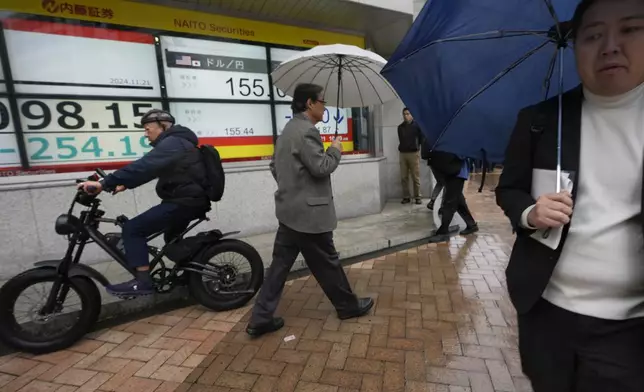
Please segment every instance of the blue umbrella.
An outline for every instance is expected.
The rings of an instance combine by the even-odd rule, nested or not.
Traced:
[[[435,150],[450,152],[460,156],[500,163],[504,161],[504,153],[520,109],[556,95],[579,84],[573,54],[569,44],[569,23],[580,0],[428,0],[407,34],[381,72],[396,90],[419,124]],[[559,145],[561,145],[561,102],[560,98]],[[559,147],[557,170],[561,171]]]

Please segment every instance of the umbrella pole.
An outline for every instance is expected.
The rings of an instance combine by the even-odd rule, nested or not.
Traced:
[[[343,56],[339,54],[338,82],[337,96],[336,117],[336,126],[334,139],[338,137],[339,127],[338,120],[339,122],[340,114],[340,91],[342,84],[342,64]]]
[[[558,194],[561,190],[561,159],[562,136],[563,126],[563,101],[564,79],[564,55],[565,47],[559,46],[559,83],[558,106],[558,118],[557,141],[557,156],[556,179],[556,191]]]
[[[561,150],[562,142],[563,120],[563,99],[564,79],[563,75],[564,69],[564,56],[565,46],[560,45],[558,49],[559,53],[559,81],[558,104],[558,118],[557,141],[557,155],[556,178],[556,194],[561,191]],[[544,239],[548,238],[552,228],[548,228],[543,232],[542,237]]]

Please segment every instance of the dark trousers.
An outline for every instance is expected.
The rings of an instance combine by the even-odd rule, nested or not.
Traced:
[[[189,207],[171,203],[162,203],[150,209],[126,222],[123,228],[122,233],[123,244],[127,260],[130,266],[135,268],[147,266],[149,262],[149,257],[147,245],[147,237],[158,232],[164,231],[164,239],[166,243],[173,239],[188,227],[189,223],[193,220],[204,214],[204,209]]]
[[[541,298],[532,310],[518,318],[520,349],[523,371],[531,380],[534,392],[644,392],[644,318],[621,321],[606,320],[580,315],[560,308]]]
[[[352,311],[358,307],[357,296],[353,293],[346,275],[341,265],[338,254],[333,243],[333,233],[311,234],[298,232],[280,224],[275,240],[272,263],[269,268],[264,282],[256,301],[250,321],[250,325],[259,325],[271,321],[276,310],[288,275],[297,257],[301,251],[308,267],[326,295],[338,312]]]
[[[440,193],[443,189],[444,185],[444,181],[443,177],[440,172],[439,172],[430,166],[430,169],[436,181],[436,185],[432,191],[431,200],[435,201]]]
[[[455,213],[459,213],[468,227],[476,224],[476,223],[466,203],[463,193],[464,184],[465,180],[456,176],[443,176],[444,186],[444,190],[442,206],[441,226],[437,230],[436,234],[447,234],[449,230],[449,227]]]

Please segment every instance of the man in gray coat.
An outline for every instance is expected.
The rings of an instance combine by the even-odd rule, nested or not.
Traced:
[[[270,169],[278,185],[275,195],[276,213],[279,225],[274,244],[273,260],[255,304],[247,329],[248,334],[255,337],[280,329],[284,324],[284,319],[274,316],[288,275],[297,257],[301,251],[310,270],[335,308],[340,319],[347,319],[365,315],[373,306],[372,298],[357,298],[352,291],[333,242],[333,231],[337,225],[330,175],[337,169],[341,158],[342,145],[337,138],[325,152],[320,134],[315,125],[323,118],[325,107],[322,87],[310,84],[300,84],[295,89],[292,105],[294,116],[287,124],[277,141]]]

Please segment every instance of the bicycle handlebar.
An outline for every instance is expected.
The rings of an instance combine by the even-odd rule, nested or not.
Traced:
[[[95,181],[99,180],[99,177],[105,178],[108,175],[100,168],[95,169],[95,173],[91,175],[85,179],[77,179],[76,182],[78,184],[83,183],[89,181]],[[78,195],[82,194],[86,194],[88,196],[97,196],[93,194],[97,189],[95,186],[87,186],[87,193],[84,189],[80,188],[77,193]]]
[[[98,168],[96,169],[95,170],[95,174],[90,175],[87,179],[77,179],[76,182],[78,184],[88,181],[97,181],[100,177],[105,178],[107,175],[103,169],[99,168]],[[92,192],[96,191],[96,187],[92,186],[90,186],[86,189],[90,192]]]

